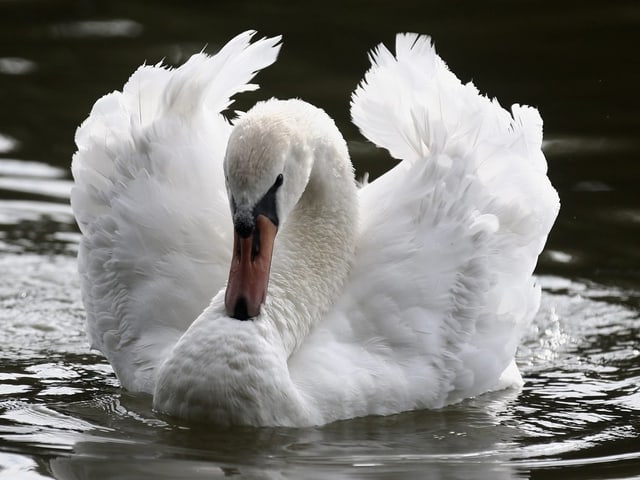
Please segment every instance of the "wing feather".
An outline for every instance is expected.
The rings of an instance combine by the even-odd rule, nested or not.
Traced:
[[[541,151],[542,121],[535,108],[514,106],[510,112],[480,94],[470,82],[464,86],[438,57],[428,37],[406,34],[397,36],[395,56],[381,45],[371,55],[372,66],[352,97],[352,119],[366,137],[403,161],[360,191],[360,239],[353,269],[342,297],[306,346],[291,359],[296,381],[305,382],[296,365],[314,365],[307,377],[339,376],[339,391],[314,392],[322,401],[353,405],[351,415],[374,413],[385,414],[415,408],[433,408],[518,381],[520,376],[500,377],[512,362],[520,337],[537,310],[541,293],[531,275],[559,208],[558,198],[546,175],[546,162]],[[334,365],[346,366],[337,372]]]
[[[152,392],[156,368],[166,353],[224,284],[230,255],[232,233],[228,203],[222,170],[222,162],[231,126],[220,113],[231,104],[231,95],[258,87],[248,83],[257,72],[275,61],[279,48],[279,37],[250,42],[255,32],[245,32],[232,39],[216,55],[196,54],[179,68],[171,69],[160,64],[140,67],[130,78],[122,90],[108,94],[96,102],[90,115],[77,131],[76,142],[78,149],[73,158],[72,171],[75,182],[71,197],[72,206],[82,234],[78,260],[89,335],[93,346],[105,353],[125,389]]]

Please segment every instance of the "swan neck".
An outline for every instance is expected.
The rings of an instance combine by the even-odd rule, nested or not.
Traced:
[[[281,300],[275,307],[282,310],[274,317],[282,320],[277,327],[281,333],[283,345],[289,355],[298,348],[308,333],[339,296],[351,267],[355,246],[355,238],[357,227],[357,193],[353,170],[344,141],[341,136],[329,149],[324,145],[315,151],[314,161],[305,191],[282,227],[274,252],[270,287],[272,300]]]

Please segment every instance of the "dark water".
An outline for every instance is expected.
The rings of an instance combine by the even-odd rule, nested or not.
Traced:
[[[256,1],[186,2],[0,0],[0,479],[201,478],[246,477],[251,478],[626,478],[640,475],[640,247],[640,94],[640,5],[637,1],[581,2],[408,2],[328,2],[297,6]],[[487,395],[438,411],[415,412],[384,418],[364,418],[311,429],[198,429],[158,417],[149,409],[149,399],[121,393],[109,366],[86,345],[75,263],[78,235],[68,204],[73,133],[97,97],[119,87],[142,61],[178,63],[205,46],[212,53],[227,39],[248,27],[267,35],[283,33],[286,41],[279,62],[258,77],[263,89],[238,101],[241,108],[268,96],[299,96],[328,110],[349,141],[356,164],[374,156],[374,175],[392,165],[385,156],[364,144],[348,118],[348,98],[367,67],[366,51],[380,41],[390,42],[397,31],[429,33],[452,70],[507,105],[516,102],[538,105],[545,120],[545,146],[552,181],[561,194],[562,211],[537,269],[544,287],[543,305],[517,357],[527,383],[522,391]]]

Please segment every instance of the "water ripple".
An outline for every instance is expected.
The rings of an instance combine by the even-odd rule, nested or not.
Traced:
[[[40,253],[75,253],[79,239],[76,225],[69,203],[69,199],[72,182],[66,178],[67,174],[65,170],[40,162],[11,159],[0,159],[0,252],[15,253],[35,252]]]
[[[0,57],[0,74],[11,75],[25,75],[34,72],[37,68],[37,64],[30,60],[18,57]]]
[[[554,277],[541,277],[544,292],[542,308],[524,342],[518,357],[526,383],[522,391],[495,392],[436,411],[411,412],[388,417],[367,417],[310,429],[221,429],[185,424],[154,414],[149,396],[121,392],[111,369],[101,356],[88,352],[74,258],[64,256],[52,257],[46,264],[38,254],[0,258],[0,267],[10,274],[11,281],[0,279],[0,298],[4,329],[0,331],[3,359],[0,378],[5,393],[0,400],[0,448],[11,451],[25,451],[52,459],[49,468],[60,478],[109,478],[145,463],[149,477],[169,478],[179,471],[183,477],[206,478],[234,474],[271,478],[319,478],[337,476],[344,478],[420,478],[427,472],[434,476],[446,476],[454,470],[458,478],[514,478],[555,468],[621,471],[639,463],[640,453],[631,443],[640,433],[633,420],[638,410],[640,377],[636,293]]]
[[[122,37],[135,37],[141,34],[143,30],[143,26],[138,22],[128,19],[111,19],[107,20],[93,20],[79,21],[54,25],[51,29],[52,33],[56,36],[63,37],[80,38],[103,37],[107,38]]]

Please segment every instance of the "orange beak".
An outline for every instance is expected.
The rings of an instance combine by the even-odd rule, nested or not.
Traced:
[[[246,320],[257,316],[260,312],[261,305],[265,302],[267,291],[274,242],[278,227],[264,215],[257,215],[256,223],[251,234],[246,237],[241,237],[236,230],[234,234],[234,246],[228,281],[225,296],[226,313],[231,317],[241,320]]]

